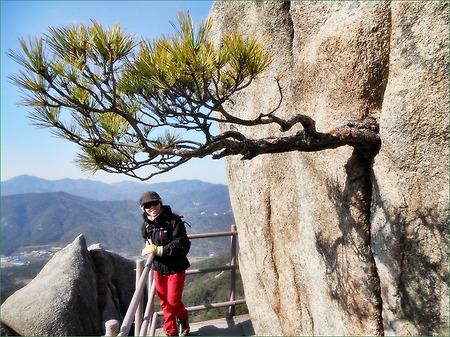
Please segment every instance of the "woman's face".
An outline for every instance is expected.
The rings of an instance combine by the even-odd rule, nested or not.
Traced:
[[[159,201],[151,201],[153,202],[146,203],[144,206],[145,211],[150,217],[154,218],[160,213],[161,209],[161,205]]]

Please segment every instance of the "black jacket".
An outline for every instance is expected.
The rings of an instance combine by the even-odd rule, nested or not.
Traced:
[[[190,265],[186,256],[190,247],[190,242],[187,236],[184,224],[180,217],[172,213],[170,206],[163,205],[160,215],[154,221],[150,221],[144,212],[143,216],[144,220],[141,228],[143,238],[149,240],[157,246],[163,246],[163,257],[155,256],[153,261],[152,268],[163,274],[170,274],[180,272],[186,270]]]

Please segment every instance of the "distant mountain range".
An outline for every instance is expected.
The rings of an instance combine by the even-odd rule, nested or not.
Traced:
[[[117,200],[139,200],[140,195],[146,191],[151,190],[157,191],[164,199],[178,195],[182,195],[186,198],[186,193],[199,192],[203,192],[211,188],[228,192],[228,188],[226,185],[209,183],[198,180],[180,180],[173,182],[156,183],[152,184],[129,181],[108,184],[102,182],[85,179],[72,179],[48,180],[27,175],[21,175],[1,182],[1,195],[5,196],[17,194],[31,193],[64,192],[83,197],[99,200],[106,200],[110,201]]]
[[[84,234],[88,244],[99,243],[106,249],[125,255],[132,255],[139,251],[143,243],[140,232],[141,214],[138,201],[141,194],[148,190],[156,190],[163,199],[164,203],[170,205],[173,211],[182,215],[191,226],[187,228],[188,233],[227,231],[234,222],[227,185],[213,184],[195,180],[184,180],[166,183],[148,184],[124,181],[120,183],[108,184],[95,181],[66,179],[53,181],[29,176],[20,176],[1,183],[1,253],[7,255],[30,246],[49,245],[64,246],[71,242],[80,234]],[[226,252],[228,243],[213,242],[198,244],[193,243],[190,254],[197,255]]]

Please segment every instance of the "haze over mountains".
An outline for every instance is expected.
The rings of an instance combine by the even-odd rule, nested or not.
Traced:
[[[149,184],[126,181],[119,183],[108,184],[96,181],[66,179],[53,181],[29,176],[19,176],[1,183],[2,241],[2,254],[7,255],[30,247],[48,245],[64,246],[73,241],[77,235],[84,234],[88,244],[99,243],[106,249],[126,255],[136,254],[141,245],[140,225],[142,221],[138,200],[141,194],[148,190],[156,190],[163,199],[164,204],[170,205],[173,211],[182,215],[191,226],[187,228],[188,233],[227,231],[234,222],[229,199],[228,189],[226,185],[208,183],[197,180],[186,180],[164,183]],[[210,241],[192,245],[191,255],[204,255],[226,251],[227,241],[222,244]]]

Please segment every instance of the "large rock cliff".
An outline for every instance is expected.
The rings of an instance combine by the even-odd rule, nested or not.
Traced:
[[[380,126],[381,148],[368,156],[349,147],[315,153],[293,153],[262,155],[247,162],[233,156],[227,159],[230,193],[240,241],[240,263],[248,306],[257,335],[449,335],[449,243],[448,239],[449,193],[448,141],[449,129],[448,109],[449,15],[448,2],[303,2],[246,2],[215,2],[212,9],[214,41],[219,41],[222,34],[235,30],[244,34],[255,30],[271,35],[267,48],[275,55],[272,67],[247,89],[233,97],[228,109],[240,117],[253,118],[276,107],[280,97],[274,78],[282,74],[283,103],[276,114],[285,118],[301,112],[315,119],[318,131],[326,132],[348,121],[370,116],[377,120]],[[282,134],[275,126],[247,127],[233,125],[220,127],[222,131],[235,129],[249,137],[277,136]]]

